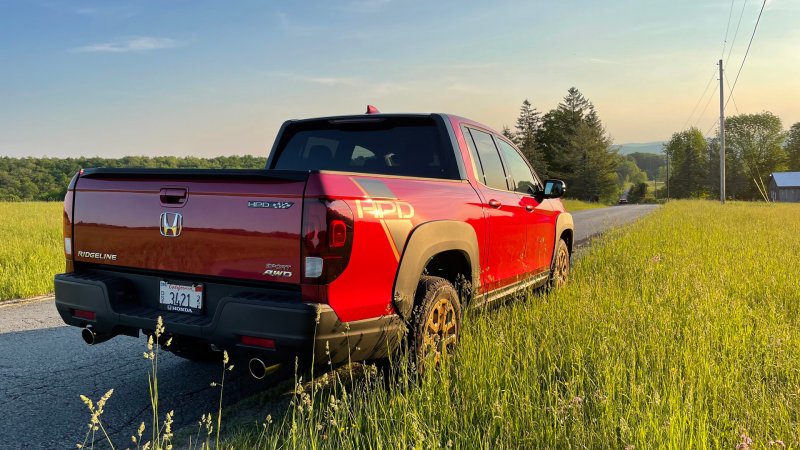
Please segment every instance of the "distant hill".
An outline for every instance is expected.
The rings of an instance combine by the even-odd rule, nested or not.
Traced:
[[[660,154],[662,153],[664,141],[655,141],[657,142],[641,143],[631,143],[615,145],[615,147],[619,148],[619,153],[624,155],[628,155],[632,153],[647,153]]]

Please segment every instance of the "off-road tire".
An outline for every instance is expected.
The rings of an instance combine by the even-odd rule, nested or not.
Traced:
[[[458,293],[451,283],[443,278],[431,276],[422,276],[416,290],[415,301],[409,333],[409,349],[412,362],[417,373],[421,375],[425,371],[439,366],[446,354],[452,354],[459,339],[461,328],[462,313]]]
[[[560,238],[554,250],[554,256],[549,279],[547,285],[547,291],[556,290],[564,286],[569,279],[571,264],[571,255],[566,242]]]

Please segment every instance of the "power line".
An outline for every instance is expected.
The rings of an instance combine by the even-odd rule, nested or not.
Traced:
[[[708,90],[710,86],[714,79],[717,69],[715,68],[712,72],[711,77],[708,82],[703,92],[697,101],[690,115],[685,122],[681,129],[685,130],[687,125],[691,122],[691,120],[700,104],[705,97]]]
[[[733,98],[731,86],[729,82],[727,77],[725,77],[725,82],[728,87],[729,91],[729,93],[728,97],[730,101],[733,101],[734,106],[738,115],[740,113],[738,106],[734,98]]]
[[[697,126],[704,116],[707,109],[715,95],[718,91],[718,87],[715,86],[715,88],[711,95],[710,95],[702,112],[697,118],[695,124]]]
[[[704,134],[704,136],[705,136],[709,135],[714,128],[714,127],[718,125],[719,123],[718,119],[715,119],[714,121]]]
[[[720,59],[724,58],[728,35],[733,11],[735,0],[731,0],[731,4],[729,14],[729,16],[726,28],[725,35],[723,39],[723,44],[722,51]]]
[[[732,53],[740,27],[745,10],[749,0],[744,0],[740,14],[737,24],[733,39],[729,48],[728,54],[725,60],[725,66],[726,68]]]
[[[734,81],[730,94],[732,95],[738,82],[739,76],[742,70],[748,55],[755,35],[762,15],[767,2],[767,0],[764,0],[754,27],[754,29],[741,64]],[[726,106],[731,97],[730,96],[727,102],[726,100],[725,106]]]

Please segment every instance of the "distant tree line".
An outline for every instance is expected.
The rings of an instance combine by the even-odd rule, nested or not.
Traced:
[[[0,157],[0,201],[21,201],[25,200],[50,201],[63,199],[70,179],[80,168],[99,167],[124,168],[142,167],[147,168],[264,168],[266,163],[266,157],[246,156],[222,156],[208,159],[195,157],[175,157],[171,156],[157,157],[132,156],[116,159],[98,158],[20,158]]]
[[[558,106],[543,115],[527,100],[523,101],[514,129],[505,126],[502,134],[514,141],[541,177],[561,179],[566,182],[568,197],[591,201],[612,202],[630,186],[643,184],[646,192],[648,179],[657,177],[659,168],[663,165],[663,156],[640,153],[629,156],[619,155],[592,104],[577,88],[572,87]]]
[[[726,198],[749,200],[768,199],[766,184],[770,174],[777,171],[800,171],[800,123],[796,123],[784,131],[781,119],[769,112],[755,114],[742,114],[725,118],[725,150]],[[718,137],[706,139],[698,128],[673,133],[671,140],[664,146],[664,153],[668,156],[670,196],[677,198],[719,197],[720,173],[720,142]]]

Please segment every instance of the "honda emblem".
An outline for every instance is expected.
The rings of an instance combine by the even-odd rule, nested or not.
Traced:
[[[160,216],[160,231],[162,236],[167,237],[176,237],[180,236],[182,229],[182,215],[178,213],[163,212]]]

